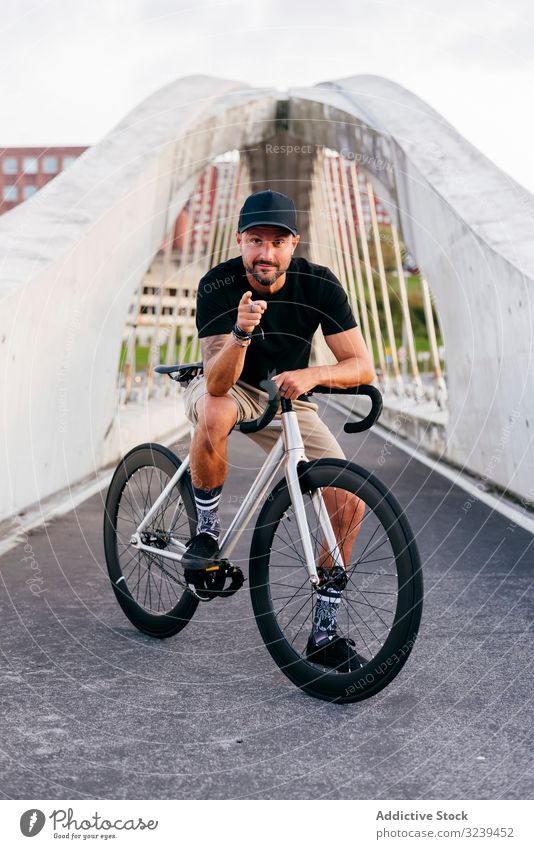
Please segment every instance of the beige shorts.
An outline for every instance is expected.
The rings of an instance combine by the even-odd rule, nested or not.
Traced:
[[[336,439],[318,414],[318,404],[295,400],[292,406],[297,415],[306,455],[310,460],[325,457],[333,457],[345,459],[345,455]],[[228,391],[227,395],[235,400],[238,410],[237,422],[255,419],[264,411],[267,400],[267,394],[240,381]],[[186,417],[195,425],[197,421],[196,405],[199,399],[207,393],[204,375],[197,375],[184,391],[183,398]],[[280,429],[268,426],[257,433],[246,435],[268,453],[280,434]]]

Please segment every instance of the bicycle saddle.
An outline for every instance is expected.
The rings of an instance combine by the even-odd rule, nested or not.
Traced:
[[[188,384],[193,378],[202,373],[203,369],[203,362],[195,362],[193,363],[170,365],[159,365],[154,368],[154,372],[167,375],[177,382],[185,384]]]

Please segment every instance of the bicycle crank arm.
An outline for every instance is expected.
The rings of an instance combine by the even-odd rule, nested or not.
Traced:
[[[184,544],[173,538],[169,539],[171,544],[178,549],[179,553],[172,552],[164,548],[159,548],[155,546],[148,546],[142,542],[138,533],[136,533],[130,537],[130,545],[138,550],[148,552],[152,554],[156,554],[161,557],[176,561],[181,562],[183,554],[186,548]]]

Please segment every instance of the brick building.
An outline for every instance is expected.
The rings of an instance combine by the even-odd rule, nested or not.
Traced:
[[[0,148],[0,214],[8,211],[27,199],[70,165],[79,156],[85,151],[87,147],[72,146],[68,147],[12,147]]]

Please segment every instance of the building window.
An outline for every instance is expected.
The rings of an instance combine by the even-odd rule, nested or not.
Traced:
[[[27,199],[37,192],[37,187],[34,185],[25,185],[23,188],[23,195],[24,199]]]
[[[58,162],[57,157],[53,156],[45,156],[43,160],[43,172],[46,174],[53,174],[57,173],[58,169]]]
[[[18,201],[18,187],[15,185],[5,185],[3,188],[3,201]]]
[[[5,157],[2,164],[3,168],[3,174],[18,174],[18,168],[17,161],[16,157]]]
[[[38,174],[38,161],[37,157],[32,156],[28,156],[23,158],[23,169],[25,173],[30,174]]]
[[[64,156],[62,161],[62,165],[63,169],[65,169],[69,167],[75,162],[77,157],[73,156]]]

